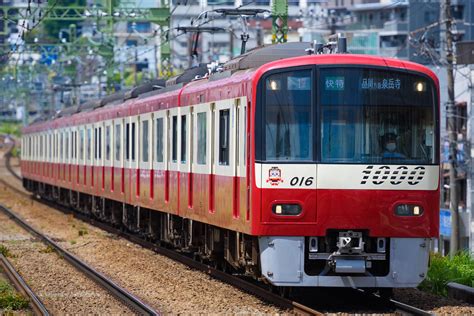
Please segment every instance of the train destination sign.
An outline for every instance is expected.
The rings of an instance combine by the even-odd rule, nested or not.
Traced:
[[[325,84],[326,90],[331,91],[343,91],[344,89],[344,77],[340,76],[329,76],[331,77],[326,77],[325,82]]]
[[[362,78],[361,85],[361,89],[364,90],[400,90],[401,86],[401,80],[397,78],[390,78],[386,79],[378,78]]]

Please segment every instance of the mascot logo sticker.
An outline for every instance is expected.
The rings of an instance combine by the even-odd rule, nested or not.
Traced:
[[[273,186],[278,186],[283,180],[281,177],[281,170],[277,167],[273,167],[269,169],[269,176],[266,182],[271,184]]]

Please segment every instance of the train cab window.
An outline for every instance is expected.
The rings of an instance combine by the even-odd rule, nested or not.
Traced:
[[[428,164],[437,162],[435,132],[435,115],[434,88],[432,83],[425,78],[417,75],[388,70],[364,69],[330,68],[321,70],[319,83],[321,115],[321,158],[323,162],[403,164],[407,163]]]
[[[207,114],[205,113],[198,113],[197,116],[197,164],[204,165],[206,164],[207,156],[206,158],[207,150]]]
[[[186,115],[182,115],[181,118],[181,145],[181,162],[184,163],[186,162],[187,158],[186,156],[187,152],[187,117]]]
[[[142,120],[142,162],[148,162],[149,160],[149,122],[148,120],[144,120],[143,122]]]
[[[111,143],[110,145],[111,140],[111,136],[110,133],[111,127],[110,126],[106,126],[105,141],[105,157],[106,161],[110,161]]]
[[[116,161],[120,161],[121,155],[121,128],[120,124],[116,124],[115,127],[114,137],[115,141],[115,159]]]
[[[229,144],[230,120],[230,109],[219,110],[219,165],[229,165],[229,152],[230,148]]]
[[[156,121],[156,127],[155,125],[156,131],[156,162],[162,162],[165,160],[163,159],[164,153],[164,148],[163,143],[164,133],[163,118],[157,118]]]
[[[268,76],[263,84],[264,94],[262,107],[264,131],[263,130],[264,142],[263,148],[265,159],[271,161],[307,161],[313,159],[313,130],[312,115],[313,117],[312,94],[312,85],[311,70],[300,70],[288,72],[280,73]]]
[[[172,119],[172,161],[175,162],[176,162],[178,158],[177,151],[177,147],[178,129],[178,121],[177,116],[173,116]]]
[[[130,123],[126,123],[125,137],[126,141],[125,143],[126,159],[128,162],[130,159]]]

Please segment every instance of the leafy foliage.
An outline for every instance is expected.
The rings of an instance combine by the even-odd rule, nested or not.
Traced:
[[[29,303],[27,299],[21,295],[15,292],[13,288],[6,281],[0,280],[0,309],[9,310],[20,310],[28,308]]]
[[[450,282],[456,282],[467,286],[474,287],[474,257],[468,252],[461,252],[452,258],[448,257],[444,257],[438,254],[431,254],[431,259],[427,277],[420,285],[421,289],[441,295],[446,296],[447,294],[446,284]]]
[[[19,137],[21,136],[21,124],[15,123],[2,122],[1,124],[0,122],[0,134],[7,134]]]

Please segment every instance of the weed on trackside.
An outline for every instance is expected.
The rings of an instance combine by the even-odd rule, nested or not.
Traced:
[[[13,257],[9,249],[4,245],[0,244],[0,254],[1,254],[5,257]]]
[[[28,308],[29,303],[27,299],[21,295],[15,292],[11,285],[4,280],[0,280],[0,310],[20,310]]]
[[[430,257],[430,267],[429,267],[426,279],[420,284],[419,288],[426,291],[440,295],[447,296],[447,283],[454,282],[462,284],[467,286],[474,287],[474,256],[468,252],[460,252],[452,258],[448,256],[445,257],[436,253],[432,253]]]

